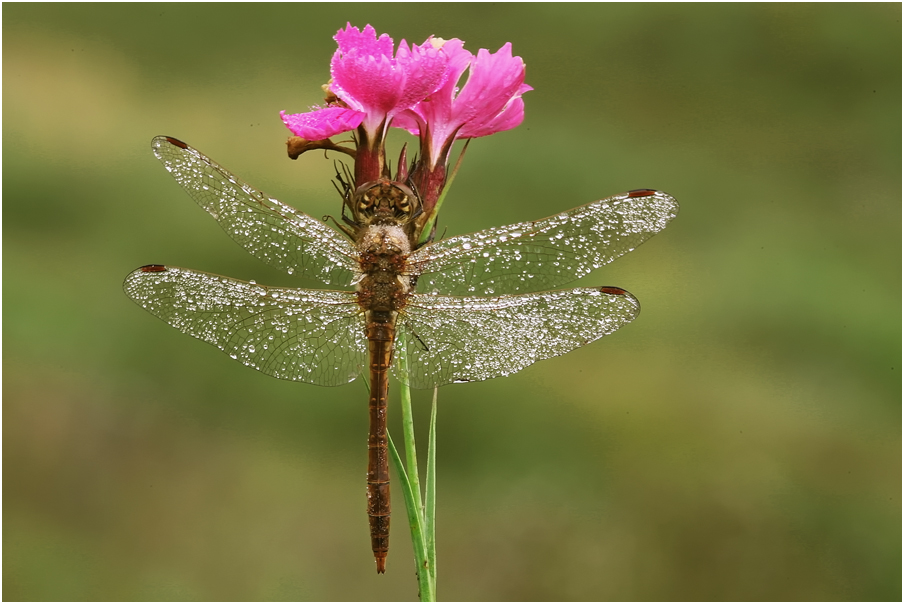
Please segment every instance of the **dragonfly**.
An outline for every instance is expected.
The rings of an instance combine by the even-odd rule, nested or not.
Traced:
[[[124,292],[141,307],[178,330],[213,345],[241,363],[273,377],[326,386],[344,385],[368,370],[370,378],[367,495],[371,543],[378,573],[384,573],[389,543],[390,505],[386,422],[389,371],[411,388],[426,389],[511,375],[541,360],[559,356],[610,334],[639,316],[639,301],[626,290],[612,286],[551,289],[577,279],[627,253],[667,226],[680,209],[674,197],[658,190],[642,189],[616,195],[546,218],[442,239],[422,246],[412,245],[410,226],[421,211],[419,198],[412,188],[385,178],[346,191],[344,203],[353,215],[337,230],[255,189],[186,143],[163,135],[151,141],[154,154],[185,191],[216,220],[231,238],[260,260],[291,275],[308,277],[341,289],[323,290],[267,286],[185,268],[155,264],[136,268],[124,281]]]

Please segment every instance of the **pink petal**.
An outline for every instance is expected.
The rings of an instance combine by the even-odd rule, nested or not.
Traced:
[[[377,39],[375,29],[368,23],[362,32],[347,22],[346,29],[338,31],[334,38],[338,45],[339,52],[346,53],[353,51],[372,56],[383,55],[391,58],[393,53],[393,41],[387,34],[383,34]]]
[[[287,114],[283,111],[279,113],[286,126],[296,135],[309,140],[322,140],[341,133],[353,130],[362,122],[366,114],[362,112],[340,107],[328,107],[307,113],[293,114]]]
[[[520,89],[523,83],[526,68],[521,58],[511,56],[511,43],[506,43],[501,49],[492,55],[485,49],[480,49],[476,57],[471,63],[468,80],[456,98],[452,119],[456,123],[469,125],[473,128],[485,125],[494,120],[516,96],[520,96]]]
[[[384,114],[395,106],[403,80],[403,75],[396,67],[391,59],[385,56],[360,55],[352,52],[341,58],[337,50],[331,68],[332,82],[330,86],[331,90],[351,107],[369,113],[373,112]]]
[[[383,120],[409,108],[431,94],[444,83],[446,78],[447,60],[444,54],[433,47],[429,42],[420,47],[416,45],[409,48],[405,41],[401,42],[395,60],[391,55],[391,43],[387,54],[383,38],[376,40],[372,28],[366,28],[364,33],[359,34],[355,28],[348,28],[336,35],[341,38],[340,49],[334,54],[331,66],[332,81],[331,90],[351,107],[367,114],[363,124],[370,131],[376,129]],[[350,47],[351,42],[360,43],[361,47]]]
[[[447,76],[444,85],[426,99],[414,107],[414,115],[406,112],[408,118],[399,123],[393,122],[394,126],[403,127],[415,134],[419,133],[419,123],[429,123],[431,127],[431,138],[445,137],[457,128],[459,124],[449,124],[455,94],[458,90],[457,85],[459,80],[473,57],[471,53],[463,48],[463,42],[458,39],[450,39],[443,44],[442,49],[448,60]]]
[[[466,124],[458,133],[456,138],[473,138],[491,135],[495,133],[512,129],[521,124],[524,118],[524,104],[523,100],[520,96],[512,99],[505,109],[492,119],[484,121],[480,123]]]
[[[407,130],[412,134],[417,136],[419,134],[421,126],[421,116],[410,109],[395,115],[391,125],[398,128]]]
[[[410,52],[404,40],[400,42],[397,58],[399,63],[404,65],[405,75],[405,81],[399,97],[397,112],[410,108],[439,90],[446,83],[448,76],[448,57],[444,52],[432,46],[429,39],[423,45],[412,45]]]
[[[385,33],[378,40],[373,26],[367,25],[362,32],[348,23],[346,29],[338,31],[334,38],[337,42],[338,48],[331,61],[331,73],[333,80],[330,87],[332,91],[352,108],[360,111],[383,113],[394,105],[401,82],[401,74],[394,69],[393,48],[393,40]]]

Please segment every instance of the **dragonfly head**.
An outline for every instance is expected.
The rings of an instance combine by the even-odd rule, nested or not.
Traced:
[[[420,200],[416,194],[407,186],[399,182],[384,178],[366,183],[356,189],[351,205],[355,221],[359,225],[365,226],[382,224],[405,225],[422,212]]]

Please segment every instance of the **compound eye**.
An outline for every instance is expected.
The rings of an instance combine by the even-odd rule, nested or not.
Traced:
[[[357,207],[359,213],[365,213],[372,212],[374,204],[372,197],[368,193],[361,196],[358,202]]]

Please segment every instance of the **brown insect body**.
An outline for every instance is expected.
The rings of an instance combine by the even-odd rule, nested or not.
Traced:
[[[365,313],[365,328],[368,341],[371,390],[369,401],[370,422],[368,444],[367,497],[372,546],[378,573],[385,573],[385,561],[388,552],[390,520],[390,499],[387,426],[388,373],[392,362],[397,317],[412,289],[408,275],[401,274],[411,247],[404,228],[412,218],[418,205],[416,196],[402,184],[382,179],[358,189],[351,203],[357,229],[357,243],[361,268],[356,287],[359,304]]]

